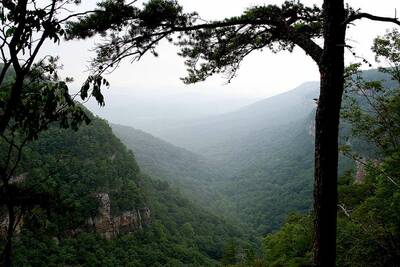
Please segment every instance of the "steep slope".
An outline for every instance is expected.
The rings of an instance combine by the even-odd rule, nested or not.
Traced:
[[[168,143],[145,132],[126,126],[111,124],[112,129],[114,133],[127,147],[133,151],[139,164],[144,172],[154,178],[164,178],[176,182],[180,182],[183,180],[205,182],[218,179],[221,174],[216,171],[215,167],[204,158],[196,154]]]
[[[115,137],[106,122],[93,117],[92,123],[76,132],[53,127],[41,135],[38,141],[30,145],[25,151],[21,166],[18,172],[23,179],[18,186],[28,187],[37,192],[48,193],[52,198],[47,208],[34,207],[23,217],[15,247],[14,266],[216,266],[222,257],[224,244],[232,240],[242,246],[247,242],[239,240],[244,237],[239,230],[201,208],[193,205],[165,182],[154,180],[140,173],[133,154]]]
[[[114,134],[130,149],[134,152],[136,158],[144,173],[148,174],[152,177],[170,183],[172,187],[181,191],[183,195],[193,202],[207,209],[222,215],[230,215],[232,213],[227,202],[227,198],[220,192],[216,190],[215,185],[222,180],[225,174],[219,166],[209,161],[205,158],[187,150],[178,147],[142,131],[126,126],[111,124]],[[230,216],[231,221],[234,218]]]
[[[273,134],[269,131],[260,131],[254,134],[254,140],[258,140],[258,145],[247,147],[242,154],[234,160],[242,161],[241,168],[230,178],[220,185],[221,190],[236,206],[236,210],[240,217],[251,225],[258,233],[263,234],[273,231],[282,223],[287,215],[292,212],[305,212],[310,209],[312,201],[313,167],[313,137],[310,133],[310,127],[312,122],[313,112],[308,117],[295,123],[281,127]]]

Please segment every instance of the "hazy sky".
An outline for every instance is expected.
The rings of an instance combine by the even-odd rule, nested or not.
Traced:
[[[183,64],[183,59],[176,55],[178,49],[167,43],[162,43],[158,49],[160,55],[157,59],[150,55],[146,56],[139,62],[131,64],[127,61],[118,69],[107,77],[112,85],[111,89],[106,93],[106,97],[116,95],[129,98],[136,97],[156,98],[160,101],[188,97],[209,99],[214,98],[214,102],[220,99],[240,99],[245,104],[254,100],[267,97],[293,88],[305,81],[318,80],[319,76],[315,63],[299,49],[295,49],[294,54],[285,52],[274,54],[266,50],[253,53],[245,59],[236,78],[228,86],[221,76],[213,77],[205,82],[194,85],[187,86],[182,83],[179,78],[185,75],[185,68]],[[229,16],[240,15],[245,8],[255,5],[274,3],[279,4],[284,1],[273,0],[179,0],[187,12],[196,11],[205,19],[221,19]],[[93,53],[88,50],[93,46],[94,40],[87,41],[75,41],[64,43],[59,47],[47,46],[46,52],[60,55],[64,68],[64,73],[75,78],[75,86],[80,85],[87,75],[86,68],[87,63]],[[395,27],[390,24],[364,20],[356,23],[348,32],[348,44],[354,46],[357,53],[373,61],[373,57],[369,51],[374,37],[378,34],[383,34],[387,28]],[[348,2],[352,7],[383,16],[394,16],[396,6],[400,14],[400,0],[349,0]],[[303,0],[302,3],[320,5],[322,1]],[[84,6],[91,6],[96,2],[93,0],[85,0]],[[346,61],[350,62],[355,60],[352,56],[348,56]],[[218,103],[214,108],[218,108]]]

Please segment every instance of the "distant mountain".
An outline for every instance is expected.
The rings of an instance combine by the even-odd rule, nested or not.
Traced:
[[[181,89],[173,88],[155,88],[151,90],[142,90],[139,88],[117,88],[113,87],[112,90],[104,90],[106,105],[101,107],[94,101],[89,101],[85,105],[93,112],[109,121],[119,124],[129,126],[153,133],[164,129],[168,129],[170,125],[174,125],[186,122],[192,120],[197,120],[204,117],[230,112],[254,102],[256,98],[232,96],[222,93],[217,88],[201,90],[189,87]]]
[[[258,147],[265,151],[264,146],[260,146],[260,137],[264,140],[274,140],[274,138],[269,138],[275,135],[280,135],[279,129],[283,127],[288,127],[290,124],[298,122],[308,116],[315,106],[314,98],[318,97],[318,89],[319,84],[316,82],[309,82],[302,85],[291,91],[275,96],[266,99],[245,107],[233,112],[190,122],[189,123],[172,126],[167,130],[160,132],[155,132],[154,134],[174,144],[205,156],[209,159],[220,161],[225,163],[246,151],[250,147]],[[237,167],[238,161],[233,164]]]

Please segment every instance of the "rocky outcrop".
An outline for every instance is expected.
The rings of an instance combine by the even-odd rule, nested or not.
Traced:
[[[93,230],[107,239],[111,239],[115,237],[119,234],[127,234],[135,232],[151,223],[151,214],[150,209],[146,207],[134,210],[126,211],[119,216],[111,216],[111,203],[108,193],[98,193],[96,196],[99,202],[99,206],[97,215],[88,219],[87,226],[68,230],[66,235],[74,236],[86,230]],[[9,219],[5,209],[0,209],[0,236],[4,236],[7,231]],[[23,224],[23,217],[19,219],[19,220],[14,231],[18,234]]]
[[[88,222],[89,226],[93,227],[93,229],[107,239],[111,239],[115,237],[119,234],[123,234],[132,233],[142,228],[150,223],[151,215],[150,209],[146,207],[139,209],[124,212],[119,216],[111,216],[111,204],[110,199],[108,193],[98,193],[97,198],[99,202],[99,207],[98,214],[94,217],[89,219]]]

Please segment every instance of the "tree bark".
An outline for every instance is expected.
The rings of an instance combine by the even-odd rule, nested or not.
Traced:
[[[338,158],[338,139],[341,103],[344,86],[344,48],[346,27],[344,23],[345,19],[345,12],[343,0],[325,0],[323,5],[324,27],[324,48],[320,63],[320,73],[321,77],[320,94],[316,116],[315,159],[314,205],[315,221],[314,266],[323,267],[334,267],[336,258],[336,234],[337,194]]]

